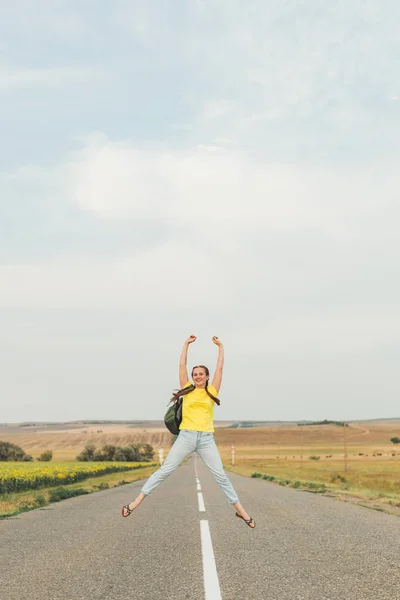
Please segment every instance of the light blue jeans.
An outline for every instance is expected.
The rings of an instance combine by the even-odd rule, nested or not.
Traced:
[[[146,482],[140,491],[147,496],[163,481],[178,468],[182,461],[194,451],[200,456],[213,475],[216,481],[226,496],[229,503],[234,504],[239,502],[238,496],[224,470],[220,456],[215,442],[213,433],[185,430],[181,430],[166,459],[162,465]]]

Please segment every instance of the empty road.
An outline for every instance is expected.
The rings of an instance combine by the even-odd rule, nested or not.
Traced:
[[[0,600],[300,600],[400,600],[400,519],[394,516],[258,480],[229,474],[244,506],[258,524],[254,531],[236,517],[201,460],[194,456],[165,482],[127,519],[121,517],[120,508],[137,495],[142,482],[71,499],[0,522]]]

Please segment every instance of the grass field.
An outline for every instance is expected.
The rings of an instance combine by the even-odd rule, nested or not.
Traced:
[[[315,484],[325,484],[325,490],[345,498],[359,499],[375,508],[388,507],[400,513],[400,447],[391,443],[390,437],[400,437],[400,420],[352,423],[346,428],[331,425],[315,426],[278,425],[266,427],[242,428],[216,428],[215,436],[225,467],[240,474],[250,476],[254,473],[275,477],[278,483],[315,490]],[[122,425],[74,426],[69,429],[53,427],[32,428],[0,428],[0,439],[18,444],[36,459],[44,450],[52,449],[55,461],[74,460],[88,442],[100,447],[107,443],[124,446],[136,442],[150,443],[156,450],[161,447],[168,453],[172,439],[168,431],[161,427],[132,427]],[[236,448],[235,465],[231,464],[231,445]]]
[[[400,515],[400,448],[390,442],[390,438],[398,436],[400,431],[400,423],[390,423],[354,424],[347,428],[344,437],[344,428],[335,426],[279,427],[257,430],[225,430],[216,432],[217,441],[225,467],[240,474],[250,476],[255,473],[274,477],[277,483],[317,491],[332,493],[344,499],[350,499],[378,509],[386,509]],[[231,445],[235,445],[234,465],[232,465]]]

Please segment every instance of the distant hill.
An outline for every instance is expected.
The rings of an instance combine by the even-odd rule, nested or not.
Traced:
[[[0,423],[0,430],[3,431],[19,430],[24,429],[28,431],[35,429],[41,430],[45,429],[49,430],[78,429],[88,426],[99,425],[124,425],[131,428],[157,429],[165,427],[163,420],[110,420],[88,419],[86,420],[81,420],[61,422],[55,422],[33,421],[17,423]],[[214,421],[215,428],[223,429],[253,428],[283,426],[292,426],[333,425],[343,426],[343,421],[326,420],[322,421],[298,420],[299,421],[289,420],[267,420],[263,421],[257,420],[236,420]],[[400,423],[400,417],[396,418],[360,419],[346,421],[349,424],[355,423],[364,424],[369,424]]]
[[[324,421],[306,422],[300,422],[296,424],[299,426],[312,426],[314,425],[318,426],[323,425],[334,425],[342,427],[345,425],[344,421],[322,420]],[[350,426],[348,425],[350,424],[346,423],[346,427]]]

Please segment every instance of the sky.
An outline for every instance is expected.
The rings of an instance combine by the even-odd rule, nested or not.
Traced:
[[[226,360],[216,420],[368,419],[400,417],[400,289],[399,184],[400,70],[399,3],[394,0],[339,0],[335,2],[296,0],[178,0],[174,2],[129,0],[36,0],[2,1],[0,18],[0,422],[59,421],[78,419],[162,419],[173,388],[177,390],[179,357],[184,340],[193,333],[198,339],[189,349],[188,368],[201,363],[214,370],[218,352],[211,339],[216,334],[224,344]]]

